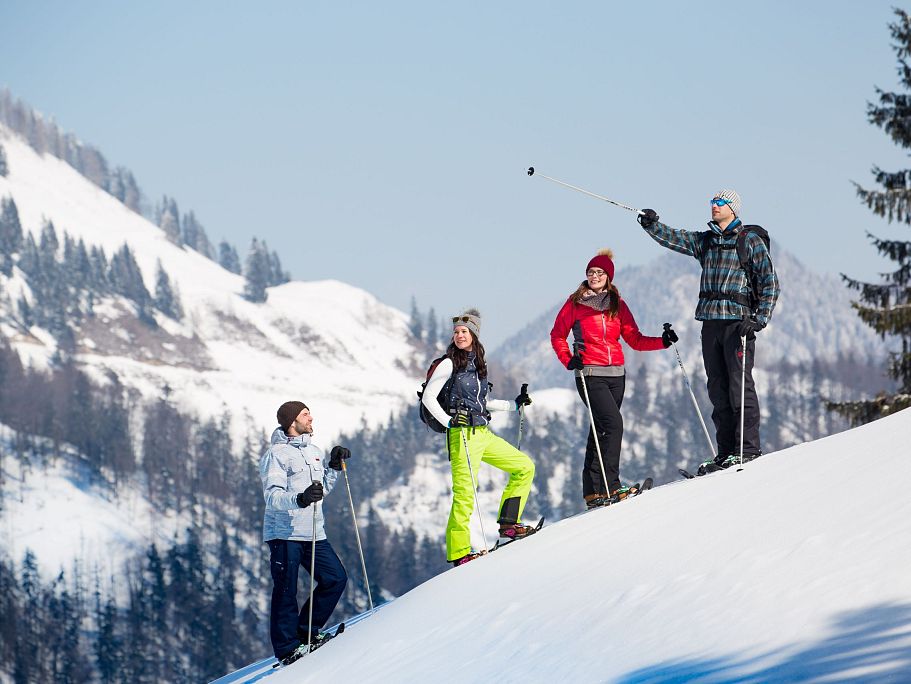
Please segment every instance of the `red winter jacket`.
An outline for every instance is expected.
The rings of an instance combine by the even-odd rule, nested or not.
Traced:
[[[566,366],[572,355],[567,339],[568,333],[573,329],[575,341],[583,340],[584,346],[580,352],[584,364],[590,366],[616,366],[624,364],[624,356],[619,340],[621,335],[630,347],[638,351],[659,350],[664,348],[662,338],[642,335],[632,314],[621,298],[617,318],[611,318],[607,312],[603,312],[582,304],[574,304],[570,297],[559,312],[550,333],[552,346],[561,363]]]

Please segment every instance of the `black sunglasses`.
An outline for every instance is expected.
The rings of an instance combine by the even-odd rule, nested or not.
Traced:
[[[457,316],[452,318],[452,322],[455,323],[461,322],[466,323],[470,321],[472,319],[468,316]]]

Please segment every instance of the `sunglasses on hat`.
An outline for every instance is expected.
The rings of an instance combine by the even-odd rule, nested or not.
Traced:
[[[711,205],[721,207],[726,205],[730,205],[732,204],[730,200],[722,198],[713,198],[710,202]]]
[[[452,321],[454,324],[460,322],[466,323],[470,321],[472,317],[466,316],[457,316],[452,318]]]

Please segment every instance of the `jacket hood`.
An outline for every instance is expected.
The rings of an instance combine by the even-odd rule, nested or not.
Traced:
[[[707,225],[714,232],[719,235],[732,234],[738,233],[742,226],[742,224],[739,218],[735,218],[727,227],[726,229],[722,230],[720,226],[714,221],[709,221]]]
[[[281,427],[277,427],[273,432],[271,436],[270,442],[273,446],[280,443],[287,443],[296,447],[305,446],[309,445],[311,439],[311,435],[307,434],[294,437],[290,437],[284,433]]]

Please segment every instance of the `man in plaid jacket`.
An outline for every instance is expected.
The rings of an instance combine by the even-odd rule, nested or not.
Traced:
[[[708,231],[690,231],[674,229],[660,222],[653,209],[644,209],[637,219],[645,230],[656,242],[667,248],[696,258],[702,266],[699,297],[694,318],[702,322],[702,349],[707,378],[707,387],[712,406],[718,452],[713,462],[702,464],[710,470],[731,465],[739,457],[742,365],[745,353],[743,456],[745,461],[760,456],[760,409],[752,374],[756,334],[768,325],[780,291],[779,282],[774,270],[767,245],[760,233],[740,221],[742,202],[737,191],[727,189],[717,192],[711,201],[711,219]],[[746,270],[741,260],[741,254],[745,257]]]

